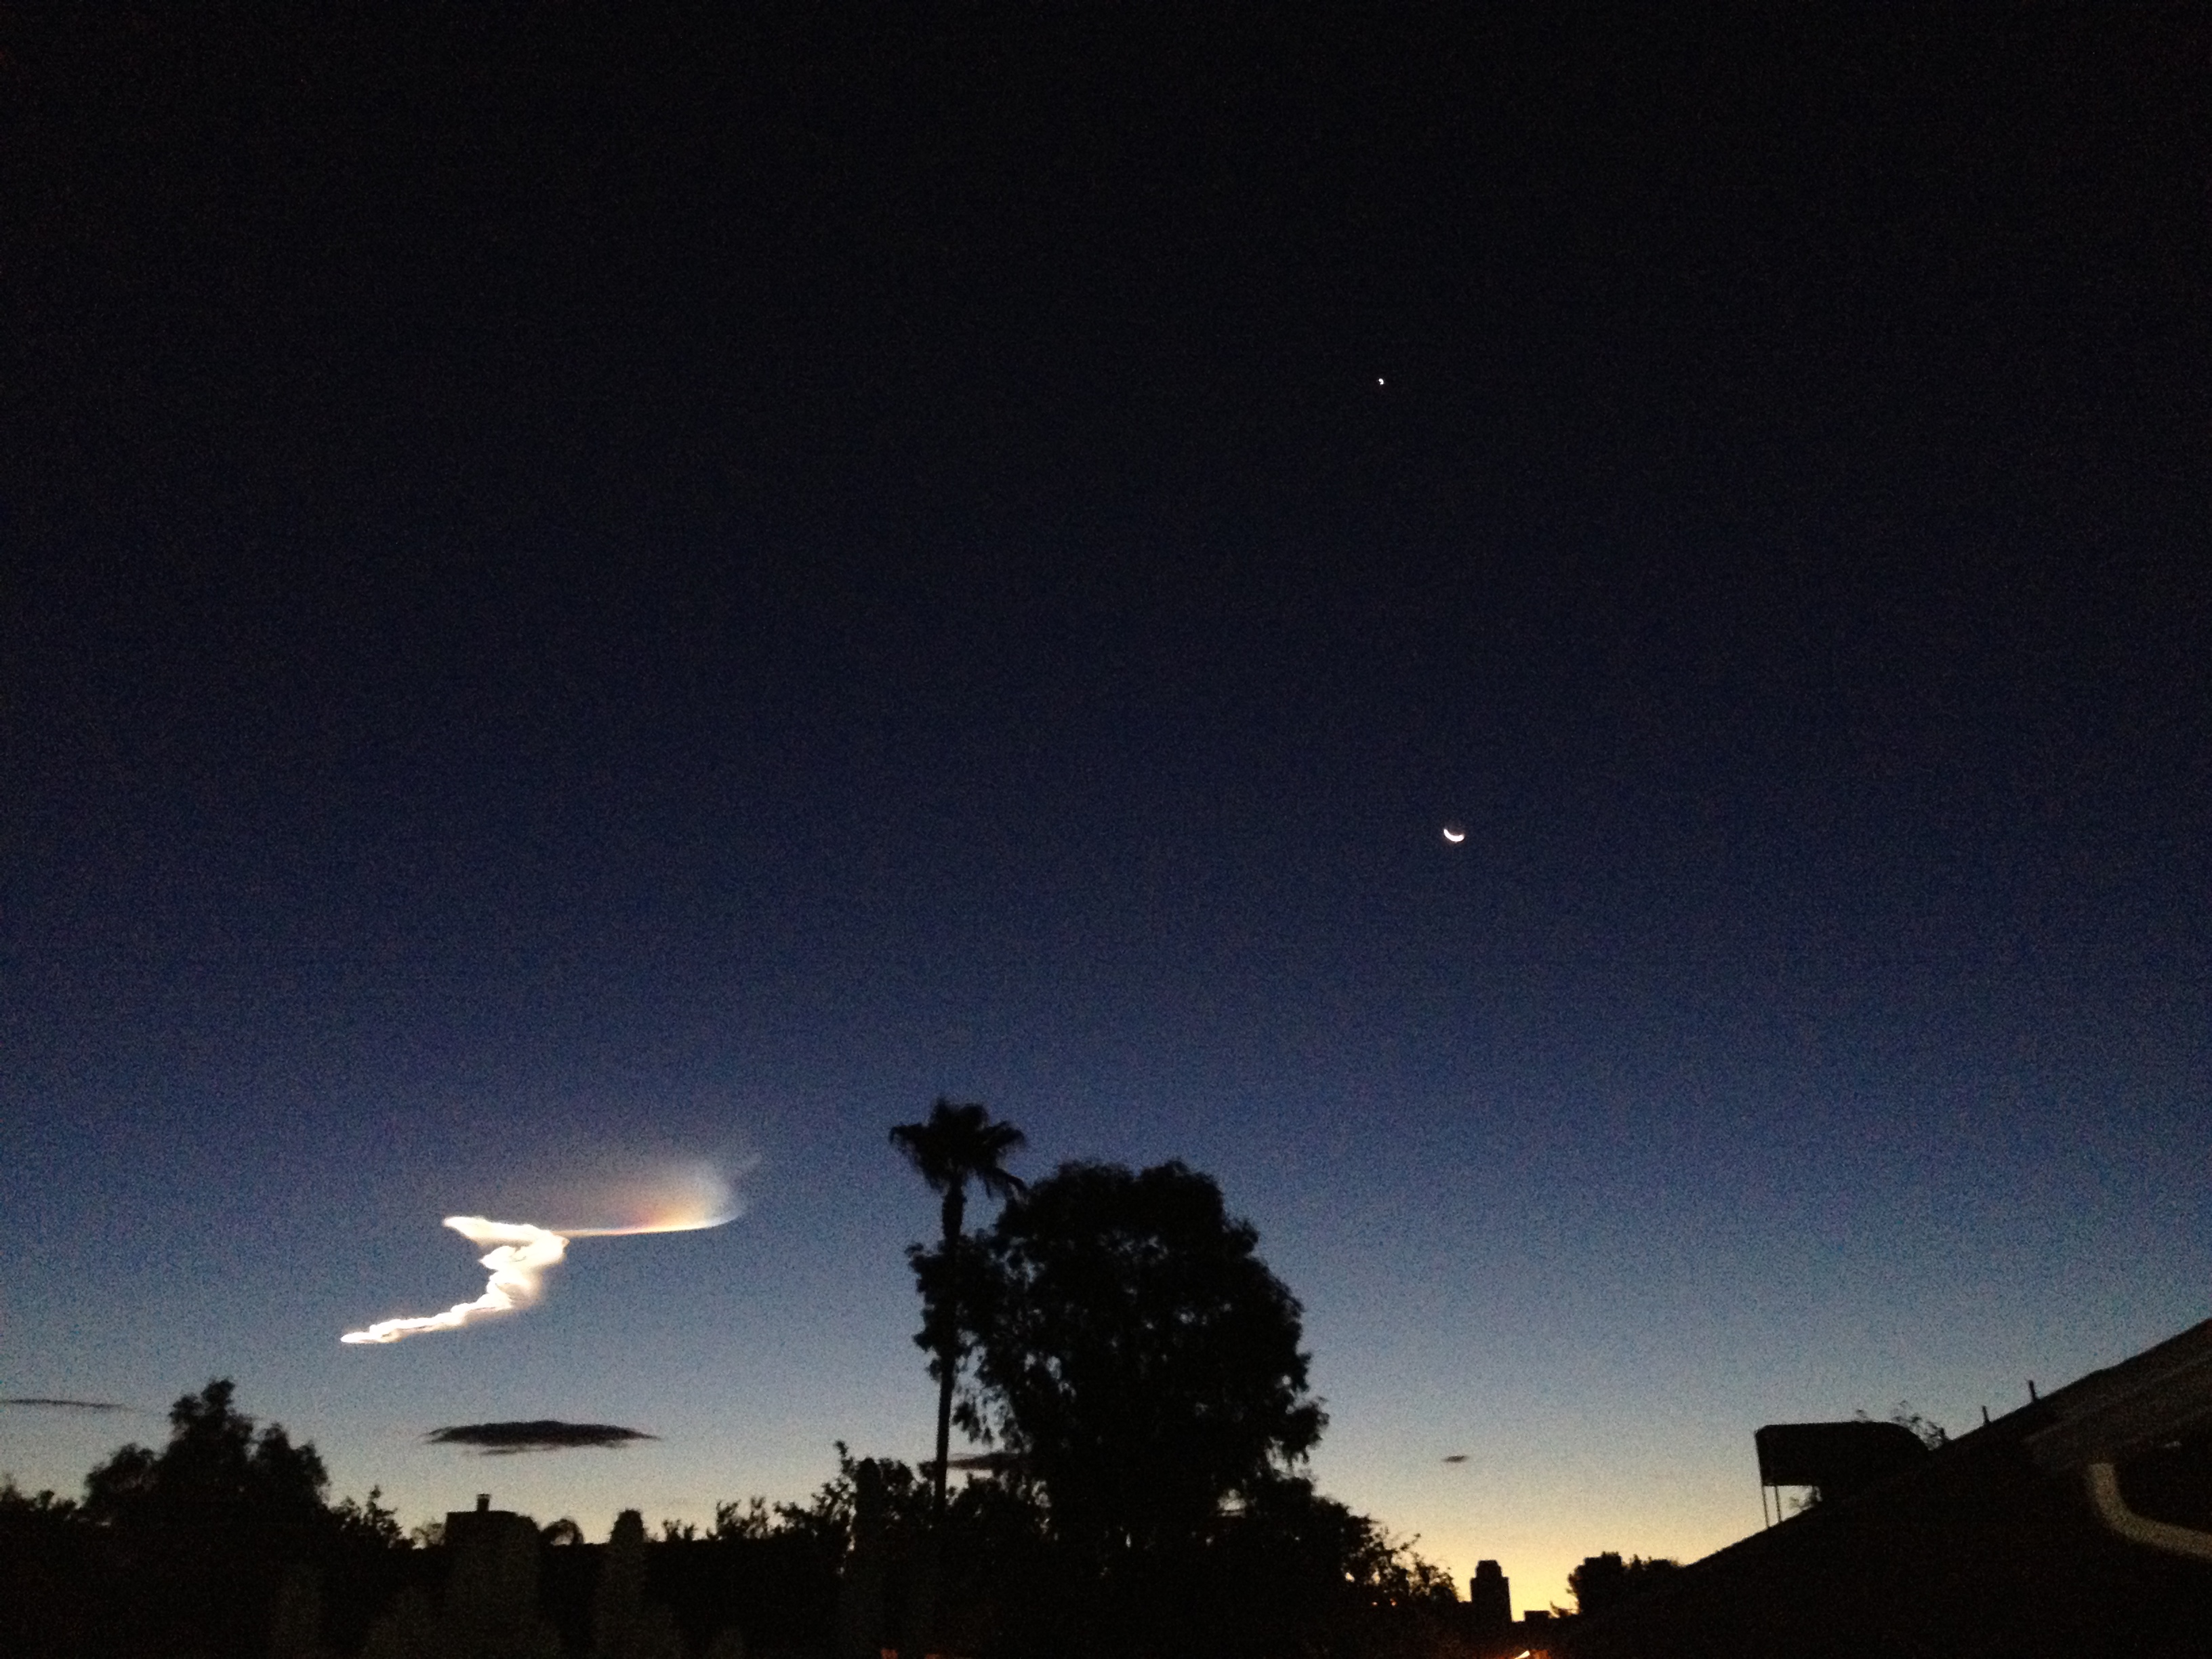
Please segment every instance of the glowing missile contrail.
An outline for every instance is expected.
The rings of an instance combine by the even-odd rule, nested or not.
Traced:
[[[479,1261],[491,1273],[484,1291],[473,1301],[456,1304],[435,1316],[384,1320],[340,1338],[346,1344],[391,1343],[416,1334],[461,1328],[479,1316],[512,1311],[532,1304],[542,1292],[542,1273],[563,1258],[568,1240],[566,1235],[526,1224],[500,1223],[477,1216],[447,1217],[442,1224],[477,1243],[495,1245]]]
[[[350,1345],[392,1343],[417,1334],[460,1328],[478,1317],[514,1311],[532,1305],[543,1293],[544,1273],[563,1260],[569,1239],[686,1231],[720,1226],[739,1212],[727,1185],[710,1165],[682,1170],[672,1182],[655,1182],[653,1192],[633,1195],[627,1207],[640,1218],[627,1225],[549,1229],[526,1223],[499,1222],[477,1216],[449,1216],[442,1223],[474,1243],[494,1246],[478,1260],[490,1275],[483,1292],[472,1301],[457,1304],[440,1314],[384,1320],[342,1335],[341,1341]]]

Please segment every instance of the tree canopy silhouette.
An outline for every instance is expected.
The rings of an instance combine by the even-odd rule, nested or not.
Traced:
[[[82,1504],[22,1499],[0,1489],[0,1651],[148,1656],[191,1653],[238,1659],[270,1651],[272,1621],[307,1641],[328,1604],[342,1626],[358,1627],[385,1587],[390,1562],[407,1553],[397,1516],[373,1488],[367,1498],[326,1504],[327,1473],[313,1446],[238,1410],[229,1380],[217,1378],[172,1406],[165,1445],[124,1445],[88,1473]],[[337,1588],[326,1599],[315,1586],[327,1582]]]
[[[967,1323],[976,1352],[976,1387],[963,1407],[963,1422],[1005,1444],[1045,1493],[1055,1533],[1102,1548],[1149,1546],[1204,1534],[1232,1495],[1251,1496],[1308,1454],[1327,1419],[1310,1394],[1298,1303],[1258,1256],[1255,1228],[1228,1215],[1216,1182],[1176,1161],[1137,1172],[1110,1164],[1069,1163],[1010,1203],[975,1249]]]
[[[170,1440],[160,1452],[131,1443],[88,1474],[83,1513],[93,1522],[126,1530],[184,1532],[231,1540],[245,1534],[258,1542],[302,1540],[317,1534],[328,1517],[324,1501],[329,1477],[313,1443],[294,1444],[281,1424],[256,1429],[255,1419],[234,1407],[234,1383],[216,1378],[198,1394],[181,1396],[170,1408]]]
[[[1680,1567],[1676,1561],[1664,1558],[1622,1557],[1618,1552],[1607,1552],[1587,1558],[1569,1573],[1568,1585],[1576,1598],[1578,1610],[1584,1613],[1601,1613],[1632,1600],[1662,1583]]]
[[[897,1125],[890,1133],[890,1142],[940,1197],[941,1242],[935,1254],[917,1247],[911,1254],[924,1304],[924,1324],[915,1340],[932,1355],[931,1370],[939,1384],[932,1513],[941,1519],[945,1508],[953,1397],[963,1349],[960,1310],[964,1215],[969,1182],[973,1182],[989,1197],[1004,1200],[1023,1193],[1024,1183],[1004,1168],[1004,1158],[1026,1143],[1024,1134],[1009,1123],[993,1121],[981,1103],[956,1103],[940,1097],[925,1121]]]

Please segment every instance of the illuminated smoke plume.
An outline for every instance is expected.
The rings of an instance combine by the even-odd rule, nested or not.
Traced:
[[[473,1301],[455,1304],[439,1315],[383,1320],[363,1329],[344,1334],[340,1340],[346,1344],[389,1343],[423,1332],[459,1328],[482,1315],[508,1312],[532,1304],[541,1293],[543,1272],[562,1260],[568,1240],[565,1235],[526,1224],[501,1223],[477,1217],[447,1217],[443,1224],[476,1243],[496,1245],[479,1261],[491,1273],[484,1291]]]
[[[340,1337],[345,1344],[386,1344],[422,1333],[460,1328],[480,1316],[511,1312],[533,1304],[543,1292],[544,1273],[563,1259],[569,1239],[696,1230],[720,1225],[739,1212],[727,1184],[712,1166],[693,1164],[650,1182],[633,1184],[609,1206],[629,1218],[622,1224],[548,1229],[529,1224],[500,1222],[477,1216],[447,1216],[442,1224],[475,1243],[494,1246],[479,1261],[491,1275],[481,1296],[434,1315],[383,1320]]]

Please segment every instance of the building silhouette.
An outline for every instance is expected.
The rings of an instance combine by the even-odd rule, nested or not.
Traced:
[[[1760,1442],[1761,1475],[1826,1479],[1822,1502],[1673,1573],[1632,1601],[1581,1620],[1553,1644],[1563,1659],[1765,1659],[1775,1655],[1858,1659],[1868,1654],[1972,1653],[2040,1659],[2201,1659],[2212,1650],[2212,1320],[2128,1360],[2053,1392],[1940,1447],[1910,1453],[1892,1440],[1893,1468],[1830,1469],[1814,1443]],[[1815,1467],[1791,1461],[1810,1448]]]
[[[1481,1636],[1504,1632],[1512,1623],[1510,1583],[1497,1560],[1479,1559],[1474,1575],[1469,1579],[1467,1621],[1471,1630]]]

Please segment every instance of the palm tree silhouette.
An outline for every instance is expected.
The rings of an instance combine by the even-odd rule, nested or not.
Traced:
[[[974,1182],[987,1196],[1003,1200],[1024,1192],[1026,1184],[1003,1167],[1003,1158],[1025,1144],[1025,1136],[1011,1124],[992,1121],[985,1106],[980,1103],[957,1103],[939,1097],[926,1121],[898,1125],[890,1131],[890,1140],[933,1190],[941,1194],[942,1237],[948,1293],[957,1298],[956,1252],[963,1231],[968,1183]],[[936,1359],[939,1386],[933,1491],[933,1516],[941,1523],[945,1505],[951,1408],[959,1355],[957,1309],[949,1305],[934,1310],[939,1334]]]

